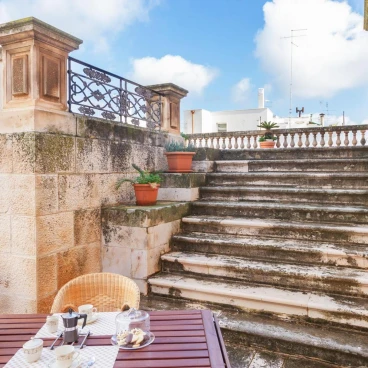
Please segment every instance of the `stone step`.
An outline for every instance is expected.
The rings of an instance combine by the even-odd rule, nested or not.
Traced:
[[[315,265],[285,264],[278,262],[269,262],[261,261],[240,257],[188,252],[171,252],[161,256],[162,266],[162,271],[170,273],[182,272],[183,277],[185,273],[193,273],[201,275],[233,279],[254,283],[266,284],[286,288],[293,288],[301,291],[310,290],[347,295],[362,296],[368,296],[368,273],[364,270],[342,267]]]
[[[264,351],[275,352],[284,358],[283,368],[328,368],[368,366],[368,334],[362,331],[355,331],[333,326],[329,323],[319,324],[303,322],[303,317],[287,320],[275,319],[275,315],[259,314],[243,311],[233,307],[210,303],[203,300],[198,301],[150,294],[151,295],[141,297],[140,308],[144,310],[174,310],[197,309],[210,309],[217,315],[224,339],[232,368],[249,368],[256,356],[253,350],[257,351],[257,357],[265,358]],[[261,367],[278,368],[274,364],[270,365],[262,364],[255,367]]]
[[[244,173],[249,171],[248,168],[248,161],[246,160],[235,160],[231,161],[215,161],[215,168],[216,172],[240,172]]]
[[[318,172],[322,171],[327,172],[368,172],[368,159],[339,159],[322,158],[318,159],[301,159],[279,160],[253,160],[243,161],[243,172],[246,164],[249,172],[259,172],[300,171]],[[221,170],[225,170],[223,167],[227,165],[223,165]]]
[[[220,159],[229,161],[238,160],[269,160],[292,159],[317,159],[334,158],[349,159],[368,158],[368,146],[363,147],[345,147],[323,148],[292,148],[284,149],[286,148],[270,149],[261,149],[225,150],[221,150]]]
[[[324,223],[355,223],[368,224],[368,208],[360,206],[356,207],[345,205],[319,204],[326,202],[322,200],[318,203],[313,203],[315,201],[310,201],[311,203],[301,203],[263,202],[254,200],[243,202],[236,202],[245,199],[240,198],[235,195],[229,198],[222,198],[218,201],[217,195],[226,197],[226,191],[221,192],[219,187],[215,198],[208,198],[206,194],[202,195],[206,200],[197,201],[192,203],[191,215],[198,215],[232,216],[237,217],[299,221],[303,222],[308,221]],[[294,197],[291,199],[296,200],[301,198]],[[268,192],[264,191],[266,197]],[[272,198],[273,201],[279,198]],[[273,196],[271,191],[270,197]],[[223,201],[226,199],[228,202]]]
[[[368,244],[368,226],[352,224],[345,224],[345,226],[333,224],[308,223],[292,222],[285,222],[278,220],[271,220],[249,219],[233,217],[227,217],[209,216],[190,216],[182,218],[182,227],[184,232],[203,232],[219,234],[225,234],[259,236],[273,237],[285,239],[294,239],[320,241],[338,243],[345,243]]]
[[[263,237],[254,237],[201,233],[183,233],[172,236],[172,250],[177,251],[198,252],[202,253],[242,257],[260,260],[265,260],[283,263],[288,263],[325,264],[339,266],[347,266],[366,269],[368,266],[368,251],[366,247],[352,244],[335,244],[319,242],[284,239],[281,243],[279,239]]]
[[[327,173],[313,172],[250,172],[246,173],[207,173],[207,185],[212,186],[233,186],[254,185],[287,187],[308,188],[316,187],[321,189],[324,188],[343,188],[347,189],[352,188],[368,188],[368,174],[359,172],[331,172]]]
[[[284,202],[324,203],[350,204],[353,205],[368,205],[368,190],[362,189],[328,189],[306,188],[290,188],[271,186],[272,187],[258,186],[238,186],[234,187],[211,186],[200,188],[200,195],[201,199],[206,200],[219,201],[223,200],[230,201],[261,201]]]
[[[364,298],[335,296],[320,294],[313,292],[294,291],[272,286],[243,283],[229,280],[213,279],[199,275],[190,274],[186,275],[162,273],[149,279],[152,294],[180,297],[192,300],[208,302],[226,306],[233,306],[246,311],[267,312],[285,316],[301,316],[316,319],[324,319],[330,322],[368,328],[368,300]]]

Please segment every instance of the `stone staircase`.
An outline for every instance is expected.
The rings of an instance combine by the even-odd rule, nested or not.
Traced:
[[[201,199],[192,203],[191,216],[182,218],[182,232],[172,238],[172,251],[162,256],[162,272],[149,279],[152,296],[158,295],[174,298],[182,298],[206,305],[215,305],[221,312],[232,306],[237,312],[229,312],[222,322],[224,329],[239,333],[244,344],[259,344],[270,350],[279,350],[289,354],[296,354],[319,359],[343,366],[368,366],[368,250],[368,149],[337,149],[223,150],[221,160],[216,161],[216,172],[207,174],[207,186],[201,188]],[[269,340],[271,335],[277,340],[289,337],[295,334],[287,348],[284,342],[270,348]],[[261,336],[276,323],[272,330],[280,334]],[[250,333],[256,324],[259,337]],[[320,336],[321,325],[326,333],[324,338]]]

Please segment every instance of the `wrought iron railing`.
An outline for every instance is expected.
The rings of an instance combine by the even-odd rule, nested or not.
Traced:
[[[161,115],[162,107],[161,94],[141,85],[114,74],[71,57],[68,57],[68,99],[69,111],[82,114],[88,116],[98,117],[123,123],[146,127],[150,129],[161,130]]]
[[[320,147],[322,148],[346,146],[344,147],[365,146],[366,142],[365,134],[368,129],[368,125],[352,125],[350,126],[338,126],[291,129],[274,129],[272,132],[275,138],[275,148],[311,148]],[[259,138],[264,135],[265,130],[258,130],[256,131],[247,131],[189,134],[187,141],[198,147],[222,149],[255,149],[260,148]]]

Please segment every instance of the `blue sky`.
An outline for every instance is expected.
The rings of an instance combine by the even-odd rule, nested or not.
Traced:
[[[368,32],[363,32],[362,16],[364,0],[339,1],[334,0],[126,0],[18,0],[0,0],[0,21],[4,22],[31,15],[35,16],[84,40],[83,47],[72,55],[77,58],[144,84],[174,82],[188,89],[190,93],[182,102],[182,109],[202,108],[214,111],[251,108],[257,107],[257,88],[265,87],[269,107],[279,116],[288,116],[289,107],[290,41],[281,37],[289,35],[292,28],[307,28],[306,37],[295,39],[299,47],[294,49],[294,69],[293,108],[304,106],[307,113],[323,112],[328,102],[330,114],[339,117],[344,109],[351,122],[360,123],[367,119],[368,77],[365,66],[368,60]]]

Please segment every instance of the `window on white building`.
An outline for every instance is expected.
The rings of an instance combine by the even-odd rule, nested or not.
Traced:
[[[217,132],[227,132],[227,123],[217,123]]]

